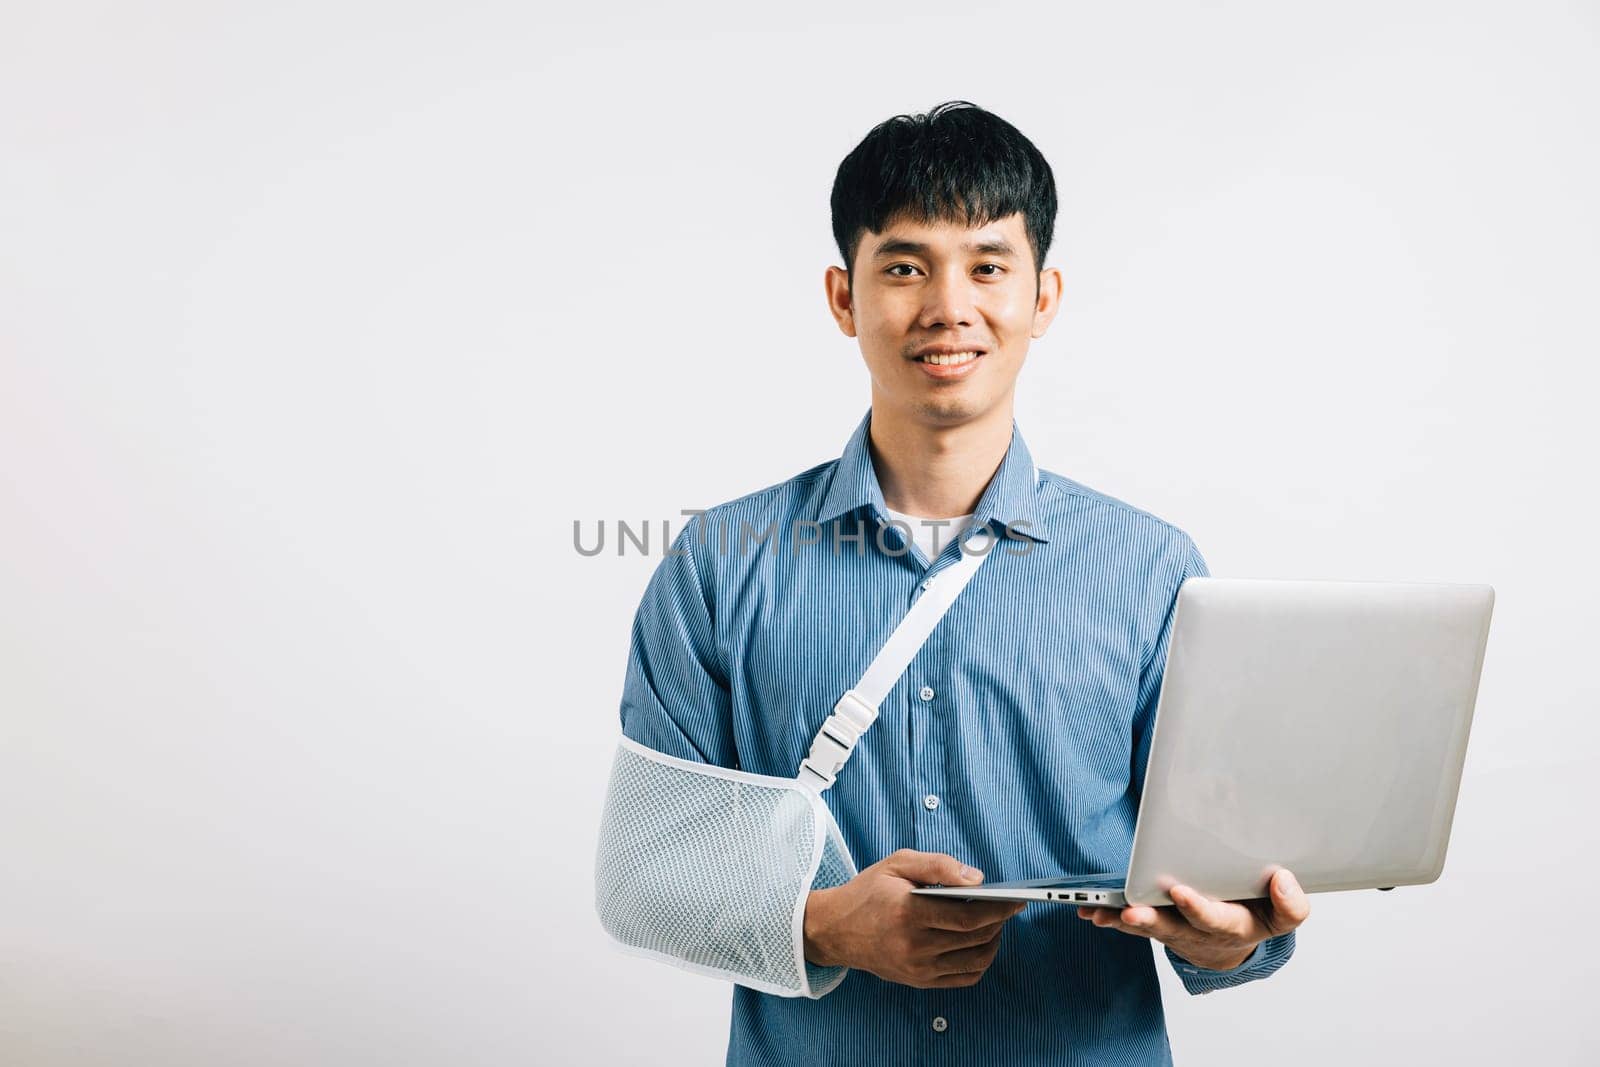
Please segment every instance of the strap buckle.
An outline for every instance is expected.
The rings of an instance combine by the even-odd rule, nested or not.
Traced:
[[[851,689],[842,696],[815,736],[810,752],[801,763],[797,777],[821,791],[829,788],[850,756],[857,741],[875,721],[879,711]]]

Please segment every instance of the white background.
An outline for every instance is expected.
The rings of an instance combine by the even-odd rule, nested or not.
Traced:
[[[634,608],[660,552],[659,521],[768,485],[837,455],[868,401],[860,353],[825,314],[829,186],[840,158],[881,118],[965,97],[1018,124],[1054,165],[1062,204],[1050,263],[1065,270],[1065,308],[1020,377],[1017,418],[1038,463],[1155,512],[1191,532],[1217,575],[1489,581],[1499,594],[1448,865],[1432,887],[1318,897],[1292,963],[1267,982],[1190,999],[1160,963],[1179,1063],[1594,1063],[1597,685],[1594,679],[1596,291],[1600,291],[1600,17],[1594,3],[1223,5],[810,5],[781,12],[589,5],[7,3],[0,4],[0,1054],[4,1064],[714,1063],[725,1050],[729,987],[611,951],[591,908],[593,852]],[[578,555],[572,525],[653,522],[652,555]]]

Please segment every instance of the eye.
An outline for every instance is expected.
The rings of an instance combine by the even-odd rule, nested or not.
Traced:
[[[890,273],[894,277],[907,277],[910,275],[904,274],[897,274],[891,273],[902,267],[912,271],[917,269],[910,264],[904,263],[898,263],[886,269],[886,273]]]
[[[978,269],[989,268],[994,268],[995,273],[986,275],[985,276],[993,277],[1005,271],[1005,269],[1002,265],[993,263],[988,263],[986,264],[981,264]]]

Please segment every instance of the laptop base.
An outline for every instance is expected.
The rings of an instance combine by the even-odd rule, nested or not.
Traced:
[[[915,888],[911,891],[916,894],[952,897],[969,900],[983,899],[1036,901],[1121,908],[1127,906],[1122,875],[1071,876],[995,883],[968,887],[935,885]]]

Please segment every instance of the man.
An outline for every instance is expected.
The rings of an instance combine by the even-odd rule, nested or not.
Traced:
[[[758,774],[793,777],[826,710],[850,687],[910,605],[962,555],[955,538],[969,525],[987,526],[1000,540],[880,706],[879,718],[825,797],[861,873],[806,895],[802,928],[807,969],[849,968],[824,996],[784,997],[735,985],[729,1064],[1150,1064],[1171,1062],[1151,944],[1157,940],[1191,994],[1264,978],[1287,961],[1310,906],[1287,870],[1278,872],[1264,901],[1218,902],[1177,886],[1174,907],[1082,908],[913,896],[912,887],[1126,869],[1177,589],[1207,568],[1189,536],[1167,522],[1034,464],[1012,417],[1015,383],[1032,339],[1042,337],[1060,306],[1061,272],[1043,268],[1057,208],[1051,168],[1021,132],[992,114],[959,101],[880,124],[841,163],[832,193],[833,228],[846,267],[826,270],[827,303],[843,334],[857,339],[871,377],[871,404],[839,458],[695,516],[652,578],[636,618],[621,713],[624,735],[661,753]],[[776,534],[752,544],[746,530]]]

